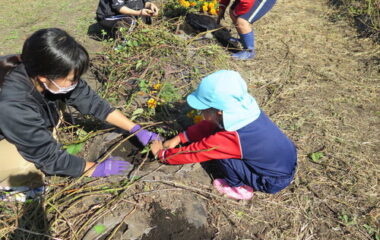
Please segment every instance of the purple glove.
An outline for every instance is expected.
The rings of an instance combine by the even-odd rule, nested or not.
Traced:
[[[130,132],[133,133],[137,132],[136,135],[136,136],[142,145],[145,146],[149,143],[154,140],[160,140],[159,136],[155,133],[148,131],[144,129],[137,131],[142,128],[141,127],[140,125],[135,125],[131,130]]]
[[[132,164],[127,161],[124,160],[120,157],[115,157],[111,156],[96,166],[96,167],[92,175],[92,177],[104,177],[114,175],[122,175],[129,171],[133,168]]]

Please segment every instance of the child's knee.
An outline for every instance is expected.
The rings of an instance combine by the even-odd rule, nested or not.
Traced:
[[[288,177],[268,177],[266,176],[262,177],[262,191],[270,194],[274,194],[281,191],[282,190],[289,186],[293,180],[294,176]]]
[[[246,19],[239,17],[236,18],[235,26],[240,29],[245,29],[250,28],[250,24]]]

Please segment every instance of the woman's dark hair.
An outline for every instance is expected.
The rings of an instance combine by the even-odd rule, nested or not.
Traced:
[[[87,70],[89,63],[89,56],[84,47],[77,42],[66,31],[56,28],[49,28],[43,29],[37,31],[33,34],[25,41],[21,55],[21,59],[24,64],[29,77],[43,76],[51,80],[67,76],[73,69],[74,73],[74,80],[79,80],[80,76]]]
[[[1,87],[4,80],[4,78],[8,72],[14,68],[19,64],[21,63],[20,55],[14,55],[10,56],[5,56],[0,62],[0,87]]]
[[[43,76],[51,80],[68,76],[71,71],[74,71],[74,80],[79,80],[80,76],[87,71],[89,63],[89,57],[88,53],[82,45],[81,45],[65,31],[57,28],[49,28],[39,30],[34,33],[25,41],[20,59],[12,57],[0,62],[0,85],[6,74],[20,62],[19,59],[24,65],[29,77],[33,78],[37,76]]]

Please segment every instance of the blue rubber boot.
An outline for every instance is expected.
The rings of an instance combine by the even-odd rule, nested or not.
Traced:
[[[244,48],[245,49],[241,51],[233,54],[232,53],[232,57],[239,60],[246,60],[251,59],[255,57],[254,44],[254,33],[252,30],[250,33],[244,34],[239,34]]]

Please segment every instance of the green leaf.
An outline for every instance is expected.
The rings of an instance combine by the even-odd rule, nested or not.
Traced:
[[[139,70],[143,64],[143,61],[142,60],[138,60],[136,66],[136,70]]]
[[[151,147],[147,146],[142,150],[139,152],[142,154],[144,154],[149,152],[150,148]]]
[[[76,133],[79,137],[83,137],[88,135],[88,134],[85,130],[81,129],[77,129]]]
[[[129,39],[126,43],[127,46],[132,47],[133,45],[132,46],[132,41],[130,40]]]
[[[131,120],[133,121],[135,119],[144,112],[144,109],[142,108],[138,108],[132,113]]]
[[[99,224],[93,227],[94,231],[98,234],[101,234],[105,232],[106,230],[106,226],[102,224]]]
[[[143,113],[144,111],[144,109],[142,108],[138,108],[132,113],[132,117],[134,115],[138,115]]]
[[[323,152],[314,152],[316,153],[311,153],[309,156],[310,159],[315,162],[319,162],[322,157],[324,157],[324,156]]]
[[[83,143],[78,143],[80,144],[71,144],[66,146],[66,151],[70,154],[74,155],[78,153],[82,150],[83,146]]]
[[[246,214],[242,211],[236,211],[235,214],[238,215],[236,216],[240,218],[244,216]]]

